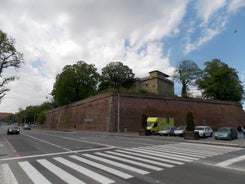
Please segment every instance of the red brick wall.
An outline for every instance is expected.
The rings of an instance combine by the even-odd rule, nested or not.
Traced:
[[[144,112],[148,116],[158,116],[162,117],[167,116],[174,117],[175,123],[176,126],[181,125],[185,125],[185,119],[187,112],[192,111],[196,125],[203,125],[204,123],[213,127],[213,128],[217,128],[221,126],[231,126],[236,127],[241,124],[245,125],[245,113],[242,109],[242,107],[235,103],[216,101],[207,101],[195,99],[171,98],[166,98],[154,96],[139,96],[135,97],[131,95],[121,96],[121,120],[120,124],[123,131],[123,127],[128,127],[129,130],[136,130],[140,128],[141,117]]]
[[[66,129],[88,130],[99,131],[109,131],[108,126],[110,122],[110,109],[112,97],[111,94],[104,94],[100,95],[80,101],[75,103],[58,108],[52,110],[47,112],[46,113],[47,120],[42,126],[43,128]],[[54,122],[53,124],[52,126],[52,122]]]
[[[141,120],[142,114],[146,114],[148,116],[167,116],[174,117],[176,126],[185,124],[185,116],[190,110],[193,114],[196,125],[202,125],[205,119],[206,124],[212,126],[213,128],[217,128],[221,126],[231,126],[236,127],[239,125],[245,125],[245,112],[243,111],[241,106],[235,103],[218,101],[208,101],[196,99],[171,98],[167,98],[155,95],[135,95],[122,93],[119,98],[120,110],[119,116],[120,114],[119,123],[120,131],[128,130],[126,131],[138,131],[141,127]],[[53,110],[46,113],[47,117],[47,120],[43,127],[60,129],[75,129],[74,124],[78,130],[109,131],[117,131],[118,121],[118,97],[116,93],[106,93],[108,94],[99,95]],[[51,122],[51,120],[53,116],[54,122],[53,128]]]

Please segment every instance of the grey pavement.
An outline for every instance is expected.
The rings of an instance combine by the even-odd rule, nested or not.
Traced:
[[[83,133],[97,135],[117,136],[134,138],[143,139],[154,139],[160,141],[162,140],[164,142],[186,142],[202,144],[222,145],[223,146],[238,147],[245,148],[245,137],[239,137],[238,139],[230,141],[228,140],[215,140],[214,137],[201,138],[197,140],[187,140],[182,137],[168,136],[151,135],[145,136],[139,135],[139,133],[137,132],[100,132],[82,131],[74,131],[78,133]],[[8,152],[8,146],[4,140],[2,135],[1,137],[0,135],[0,157],[2,158],[8,156],[7,154]]]
[[[236,147],[240,147],[245,148],[245,137],[240,137],[239,135],[238,139],[232,140],[231,141],[227,140],[216,140],[214,139],[216,138],[212,137],[201,138],[197,140],[187,140],[182,137],[168,136],[151,135],[145,136],[139,135],[139,133],[133,132],[118,132],[120,133],[114,132],[110,132],[108,133],[99,133],[100,134],[105,134],[113,136],[121,136],[139,138],[152,139],[161,140],[169,142],[187,142],[203,144],[207,144],[218,145]],[[99,132],[94,132],[96,134],[97,133]]]

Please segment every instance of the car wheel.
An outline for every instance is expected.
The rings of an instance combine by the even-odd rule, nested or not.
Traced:
[[[210,136],[211,138],[213,135],[213,133],[211,133]]]

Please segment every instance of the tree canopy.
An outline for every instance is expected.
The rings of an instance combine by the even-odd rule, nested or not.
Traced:
[[[15,80],[18,77],[14,76],[4,75],[4,69],[11,67],[15,68],[19,68],[21,63],[23,62],[23,55],[15,49],[15,40],[10,37],[8,37],[8,35],[0,30],[0,100],[3,98],[10,89],[6,88],[6,84],[7,84],[11,81]]]
[[[235,69],[231,68],[226,64],[222,62],[218,59],[214,59],[211,61],[205,62],[205,66],[206,66],[203,72],[202,79],[201,77],[198,81],[197,79],[198,88],[203,91],[202,92],[203,97],[206,98],[221,100],[230,101],[235,101],[239,102],[243,100],[244,94],[244,92],[242,84]]]
[[[190,60],[183,60],[177,67],[175,71],[174,78],[174,79],[182,84],[181,96],[184,97],[188,97],[187,93],[189,89],[190,86],[195,86],[195,82],[200,76],[202,71],[201,70],[197,65],[196,63]]]
[[[58,106],[60,106],[74,102],[88,97],[92,95],[96,92],[96,88],[98,83],[99,77],[99,73],[98,75],[97,70],[93,64],[90,65],[82,61],[78,61],[76,64],[72,65],[68,65],[64,67],[62,73],[58,74],[56,77],[56,81],[53,88],[52,94],[54,99],[54,103]]]
[[[103,90],[110,88],[113,88],[118,89],[121,87],[126,88],[130,88],[134,83],[134,77],[135,75],[129,67],[120,62],[112,62],[102,69],[101,82],[98,89]]]

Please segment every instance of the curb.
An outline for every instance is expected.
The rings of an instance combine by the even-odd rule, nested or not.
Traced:
[[[139,138],[143,138],[150,137],[150,139],[153,139],[161,141],[161,140],[165,141],[174,142],[185,142],[201,144],[215,145],[220,146],[227,146],[232,147],[245,148],[245,142],[244,145],[235,144],[231,143],[215,142],[210,141],[194,140],[185,140],[184,138],[180,140],[181,139],[175,140],[177,139],[164,139],[163,135],[162,138],[152,137],[148,136],[132,135],[127,134],[123,134],[117,133],[119,134],[112,133],[114,134],[107,133],[107,134],[105,133],[101,133],[104,134],[112,136],[124,137]]]

